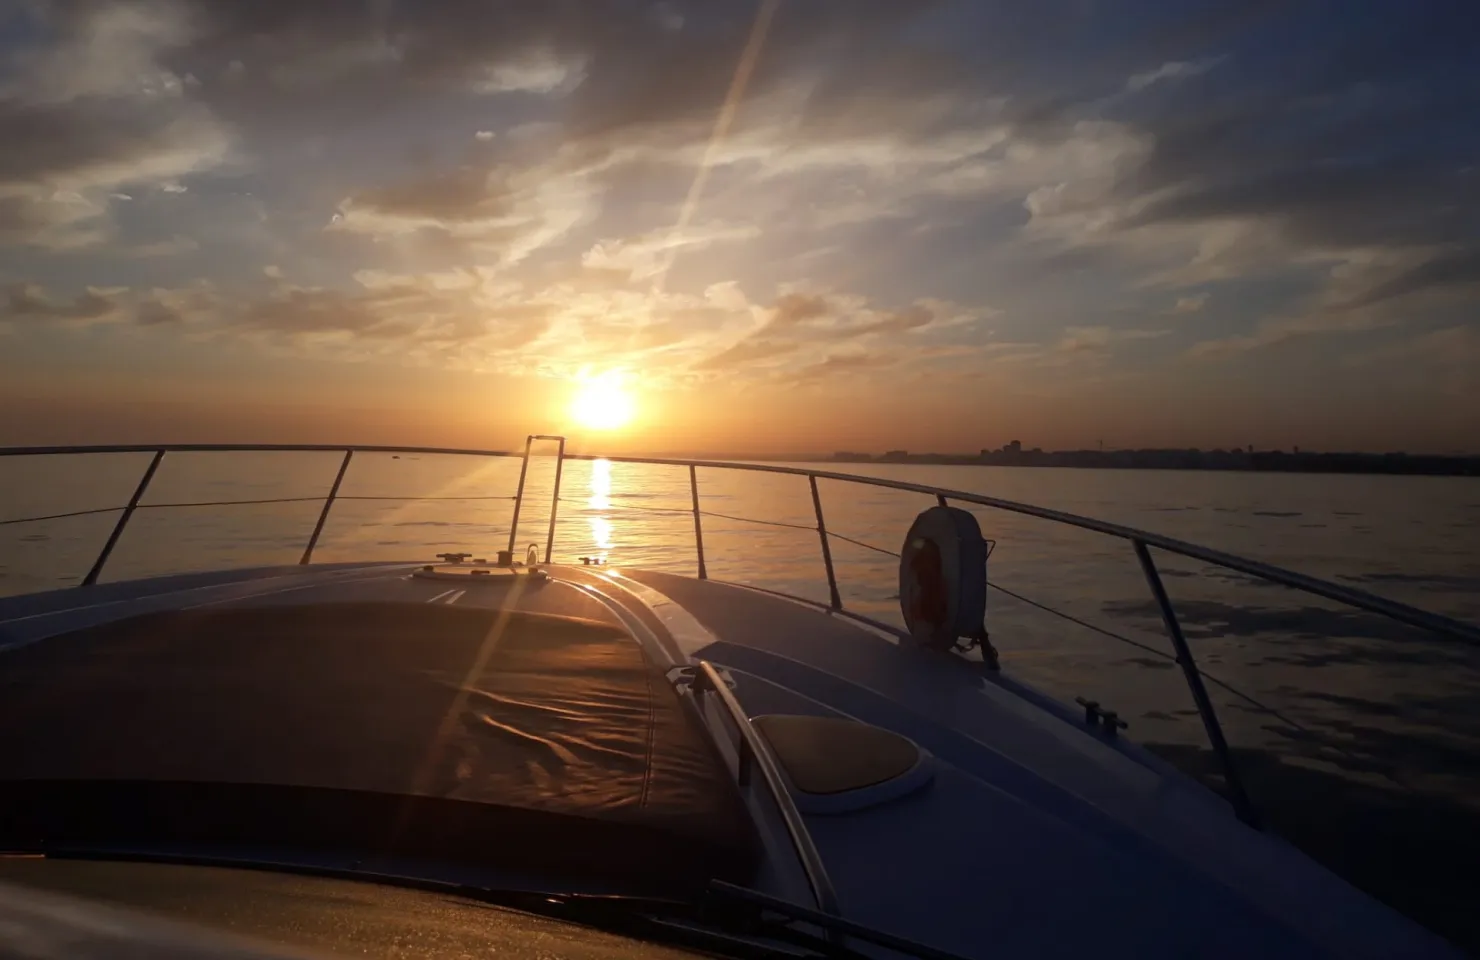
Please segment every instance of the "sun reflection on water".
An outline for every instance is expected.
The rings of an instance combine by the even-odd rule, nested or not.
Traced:
[[[592,461],[589,486],[590,494],[586,504],[590,510],[607,511],[611,509],[610,501],[612,478],[612,465],[610,461],[603,459]],[[590,528],[592,540],[602,561],[608,560],[608,553],[613,547],[613,523],[608,516],[594,515],[586,518]]]
[[[589,486],[591,495],[588,501],[588,505],[591,509],[600,510],[610,510],[611,478],[612,463],[608,460],[599,459],[591,462],[591,472]]]

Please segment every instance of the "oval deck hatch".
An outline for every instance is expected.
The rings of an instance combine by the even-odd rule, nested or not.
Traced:
[[[767,742],[784,773],[799,808],[806,813],[851,813],[912,793],[928,784],[931,778],[929,753],[907,738],[885,729],[850,719],[781,714],[756,717],[752,722]]]

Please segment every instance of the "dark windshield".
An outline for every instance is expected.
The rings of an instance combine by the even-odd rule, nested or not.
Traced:
[[[653,888],[693,887],[716,877],[748,881],[754,835],[731,778],[642,647],[615,626],[568,618],[423,604],[342,603],[313,607],[287,605],[150,614],[60,636],[7,654],[0,727],[17,735],[0,739],[0,848],[94,848],[134,844],[201,845],[217,851],[241,844],[373,859],[434,860],[536,872],[548,878]]]
[[[235,948],[242,938],[320,955],[427,960],[492,955],[515,960],[545,960],[551,956],[592,960],[673,960],[695,954],[445,892],[432,892],[383,884],[271,872],[162,864],[0,858],[0,915],[7,924],[2,941],[16,946],[28,932],[36,939],[65,937],[72,955],[118,956],[126,943],[144,950],[139,955],[181,955],[163,948],[180,943],[181,931],[154,925],[155,918],[191,923],[189,943],[198,943],[201,951],[183,955],[216,956],[212,948]],[[55,901],[37,899],[31,893],[81,897],[92,904],[129,908],[132,914],[118,914],[72,903],[65,923],[56,924]]]

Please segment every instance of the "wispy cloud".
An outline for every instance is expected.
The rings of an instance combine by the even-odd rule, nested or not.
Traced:
[[[1156,83],[1179,80],[1205,73],[1217,65],[1221,58],[1212,58],[1196,62],[1184,61],[1169,61],[1152,70],[1134,74],[1126,81],[1126,89],[1133,92],[1139,92]]]
[[[632,281],[650,280],[666,270],[677,253],[686,250],[702,250],[718,244],[754,240],[763,234],[757,225],[708,224],[677,230],[655,230],[633,238],[603,240],[592,246],[581,258],[582,265],[592,269],[616,271]]]
[[[1178,298],[1172,306],[1166,312],[1173,315],[1185,315],[1201,312],[1209,300],[1209,294],[1203,293]]]

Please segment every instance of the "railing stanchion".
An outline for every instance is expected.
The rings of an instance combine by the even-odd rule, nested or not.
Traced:
[[[1133,540],[1134,549],[1160,611],[1180,667],[1194,700],[1212,748],[1220,763],[1233,807],[1240,820],[1257,827],[1257,815],[1241,781],[1213,705],[1179,623],[1164,584],[1144,541]]]
[[[165,454],[165,449],[154,450],[154,456],[110,535],[93,565],[82,581],[83,586],[94,585],[127,524],[130,520]]]
[[[565,456],[565,437],[547,437],[543,439],[558,439],[557,463],[553,486],[552,499],[545,555],[545,560],[547,564],[552,562],[552,553],[555,534],[563,464]]]
[[[945,495],[938,494],[936,500],[937,498],[937,506],[944,507],[948,506],[948,501]]]
[[[818,533],[827,576],[830,594],[830,604],[833,609],[841,609],[842,603],[837,585],[828,536],[825,525],[816,475],[808,475],[817,524],[816,528]]]
[[[707,579],[707,573],[702,534],[701,514],[696,469],[695,465],[689,464],[689,469],[695,537],[698,562],[698,578],[702,580]]]
[[[306,565],[310,563],[312,555],[326,522],[328,516],[337,496],[342,482],[353,455],[354,450],[348,449],[345,453],[337,473],[321,511],[314,529],[300,561],[300,565]]]
[[[531,434],[527,439],[516,492],[508,546],[508,551],[511,557],[515,548],[517,537],[517,530],[525,485],[530,453],[534,438]]]

